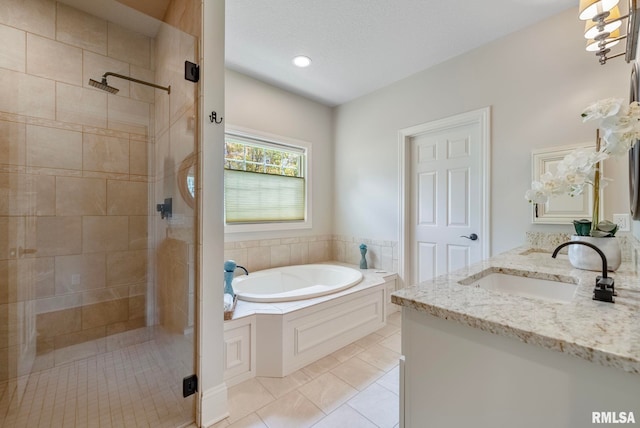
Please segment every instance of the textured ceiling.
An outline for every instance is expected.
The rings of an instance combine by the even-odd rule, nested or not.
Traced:
[[[322,0],[231,0],[226,2],[226,65],[230,68],[331,106],[341,104],[385,86],[420,71],[577,5],[576,0]],[[296,68],[291,63],[292,58],[300,53],[311,57],[313,61],[310,67],[303,69]]]

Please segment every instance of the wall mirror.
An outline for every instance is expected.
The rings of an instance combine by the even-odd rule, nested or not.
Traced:
[[[534,204],[532,211],[532,223],[537,224],[571,224],[574,219],[591,219],[591,210],[593,198],[590,185],[583,194],[572,197],[568,195],[560,195],[549,199],[548,203],[542,204]],[[536,150],[532,151],[532,180],[539,180],[539,177],[546,172],[550,172],[555,173],[558,163],[568,154],[577,148],[589,148],[595,150],[595,144],[591,143],[584,144],[561,146]],[[602,197],[600,200],[600,210],[602,213]]]
[[[637,141],[629,152],[629,181],[630,203],[630,213],[633,220],[640,220],[640,142]],[[640,65],[635,61],[632,68],[630,83],[630,102],[640,101]]]
[[[178,188],[182,198],[190,208],[194,209],[195,205],[196,172],[197,153],[190,153],[181,163],[178,171],[177,180]]]

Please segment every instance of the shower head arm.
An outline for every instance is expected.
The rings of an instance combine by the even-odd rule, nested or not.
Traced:
[[[171,86],[165,87],[152,83],[137,79],[127,76],[112,72],[107,72],[102,76],[104,80],[107,76],[111,76],[123,79],[137,83],[153,87],[159,89],[167,91],[169,95],[170,94]]]

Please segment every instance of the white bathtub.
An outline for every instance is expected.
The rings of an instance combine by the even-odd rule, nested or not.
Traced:
[[[319,264],[308,264],[282,267],[253,272],[248,275],[239,276],[234,279],[232,284],[235,292],[241,300],[256,302],[278,302],[300,300],[335,293],[353,286],[360,282],[364,276],[360,271],[339,265]]]

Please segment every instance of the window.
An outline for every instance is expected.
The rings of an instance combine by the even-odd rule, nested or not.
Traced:
[[[308,214],[308,173],[307,164],[310,148],[307,143],[299,142],[290,144],[279,137],[269,138],[228,131],[225,135],[224,175],[225,211],[225,221],[228,231],[251,231],[310,227],[310,220]]]

